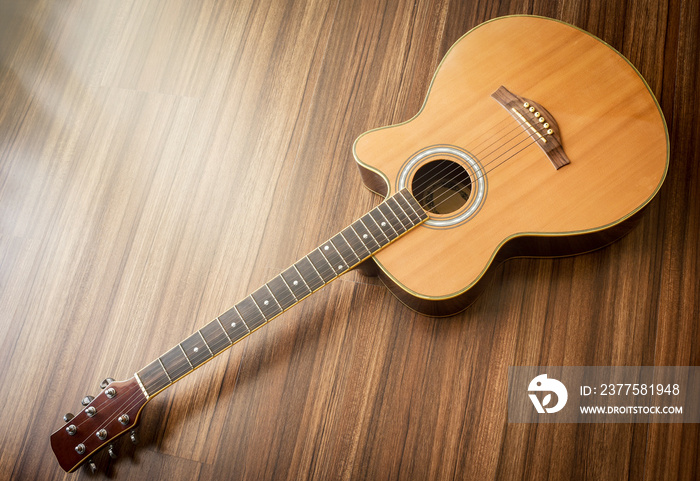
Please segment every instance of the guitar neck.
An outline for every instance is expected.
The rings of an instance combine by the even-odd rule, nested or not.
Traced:
[[[390,197],[248,296],[139,371],[135,375],[144,395],[149,399],[227,349],[324,286],[362,262],[389,244],[428,219],[427,214],[406,188]]]

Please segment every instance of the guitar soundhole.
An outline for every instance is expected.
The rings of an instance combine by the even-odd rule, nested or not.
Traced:
[[[448,214],[456,211],[466,204],[471,193],[471,177],[465,168],[458,163],[450,160],[442,159],[429,162],[419,168],[413,177],[411,184],[413,194],[416,199],[425,210],[434,214]]]

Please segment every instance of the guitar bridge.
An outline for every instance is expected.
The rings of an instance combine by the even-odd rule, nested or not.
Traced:
[[[501,85],[491,96],[506,109],[509,113],[535,142],[545,154],[557,170],[570,162],[562,146],[558,126],[552,115],[542,106],[531,100],[515,95]]]

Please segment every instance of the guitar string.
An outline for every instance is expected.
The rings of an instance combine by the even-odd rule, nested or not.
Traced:
[[[520,130],[527,135],[515,144],[501,153],[496,157],[490,161],[482,165],[480,170],[474,172],[474,178],[471,183],[477,181],[482,178],[487,174],[531,145],[539,143],[540,139],[533,136],[533,133]],[[487,171],[486,168],[494,163],[528,139],[532,139],[532,141]],[[423,185],[430,182],[442,173],[446,172],[450,169],[454,169],[451,164],[446,167],[436,167],[428,179]],[[448,194],[448,197],[440,200],[437,204],[433,203],[433,209],[456,195],[460,195],[460,192],[449,191],[438,195],[433,201]],[[455,182],[461,177],[460,181],[470,179],[471,175],[462,167],[460,173],[450,180]],[[504,146],[517,139],[522,134],[518,134],[507,141]],[[499,150],[497,149],[480,158],[483,159]],[[418,187],[412,186],[412,192],[418,191]],[[537,132],[544,133],[546,129],[542,129]]]
[[[513,141],[523,134],[526,134],[524,139],[521,142],[532,136],[528,131],[522,129],[522,123],[516,122],[514,127],[499,138],[495,140],[484,149],[484,151],[499,141],[502,145],[506,145],[510,142]],[[482,144],[493,138],[500,133],[496,128],[505,122],[505,121],[512,120],[511,117],[506,117],[505,119],[498,123],[494,129],[497,132],[481,142],[477,147]],[[498,147],[496,149],[482,156],[482,152],[477,152],[474,156],[483,160],[493,153],[498,151]],[[431,182],[441,170],[434,170],[430,172],[432,175],[423,184]],[[504,143],[503,139],[515,130],[519,131],[514,136]],[[498,157],[483,165],[484,168],[494,161],[498,159]],[[519,144],[517,144],[501,154],[498,156],[500,157]],[[414,190],[419,190],[419,186],[412,186]],[[544,129],[540,130],[542,134],[546,130]],[[441,169],[437,165],[434,169]],[[450,168],[449,164],[446,168]],[[538,123],[537,127],[540,127]]]
[[[483,177],[487,174],[491,172],[529,147],[536,143],[536,140],[526,145],[516,152],[510,156],[494,166],[489,170],[481,174],[476,175],[477,180]],[[434,204],[431,208],[434,209],[448,201],[455,196],[461,194],[458,192],[449,192],[444,194],[448,196],[447,197]]]
[[[513,128],[492,142],[481,151],[476,151],[477,148],[501,133],[498,131],[487,138],[474,147],[475,152],[473,156],[483,161],[485,159],[490,155],[497,151],[498,149],[489,152],[482,156],[482,153],[499,141],[503,146],[516,139],[522,134],[525,133],[519,124],[516,124]],[[435,166],[432,171],[429,171],[426,175],[430,174],[432,176],[423,180],[421,185],[413,186],[413,190],[418,190],[433,181],[433,180],[441,171],[439,167]],[[517,130],[516,135],[504,142],[503,141],[504,138],[512,133]],[[508,118],[504,120],[513,120]]]
[[[485,177],[489,173],[496,169],[498,167],[514,157],[529,147],[538,143],[540,139],[533,137],[531,133],[529,137],[533,139],[532,141],[511,155],[494,166],[490,170],[484,171],[483,169],[478,172],[475,172],[475,176],[477,181],[481,178]],[[456,195],[459,195],[459,192],[446,193],[449,195],[436,204],[433,205],[433,209],[446,202],[450,199]],[[489,165],[493,163],[493,161],[488,164]],[[521,140],[518,144],[522,143]]]
[[[511,159],[531,145],[538,143],[541,139],[534,137],[533,134],[528,132],[528,137],[532,139],[532,141],[517,151],[488,170],[482,169],[475,173],[475,181],[483,177],[488,173],[493,171],[494,169]],[[455,195],[460,195],[460,192],[447,192],[441,195],[447,195],[447,197],[441,200],[436,204],[433,205],[433,209],[447,201]],[[494,160],[485,165],[491,165],[496,159]],[[525,138],[516,144],[517,145],[521,144]],[[465,169],[461,173],[462,174],[466,173]],[[500,154],[498,158],[503,157]],[[543,128],[540,132],[544,132]],[[507,150],[509,151],[513,149],[512,148]]]
[[[419,184],[411,186],[413,192],[418,192],[438,178],[443,177],[451,170],[460,170],[456,177],[447,179],[455,182],[470,179],[468,171],[461,165],[455,162],[443,166],[437,165],[426,173],[426,178]],[[504,151],[500,152],[497,156],[488,162],[482,164],[482,170],[492,164],[522,143],[530,137],[524,132],[521,132],[504,142],[502,146],[488,153],[483,156],[474,155],[482,161],[498,151],[502,147],[506,146],[515,140],[524,133],[526,134],[525,137]]]

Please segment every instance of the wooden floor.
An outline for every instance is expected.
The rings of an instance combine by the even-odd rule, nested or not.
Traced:
[[[63,474],[50,451],[49,435],[105,377],[125,379],[380,201],[363,187],[350,151],[354,139],[365,130],[410,118],[420,108],[433,73],[449,46],[470,28],[497,15],[528,13],[558,18],[594,33],[627,56],[646,78],[664,110],[671,139],[670,172],[663,188],[631,235],[602,250],[576,258],[511,260],[496,271],[495,281],[468,311],[447,319],[426,318],[407,309],[375,279],[348,274],[151,401],[144,410],[139,445],[122,444],[118,461],[97,458],[100,479],[489,479],[692,480],[700,478],[700,427],[688,424],[508,425],[506,407],[507,367],[515,365],[700,365],[700,321],[700,9],[695,1],[435,1],[257,0],[218,1],[0,0],[0,479],[83,479],[89,473]]]

